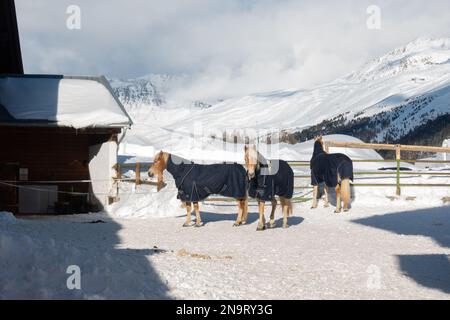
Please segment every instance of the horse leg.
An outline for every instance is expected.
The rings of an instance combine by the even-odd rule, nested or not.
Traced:
[[[247,223],[248,215],[248,198],[246,198],[242,200],[243,202],[243,213],[242,224],[246,224]]]
[[[341,188],[339,184],[338,184],[335,189],[336,193],[336,206],[335,213],[340,213],[341,211]]]
[[[316,186],[313,186],[313,201],[311,209],[313,209],[317,208],[317,203],[318,189],[318,185],[314,185]]]
[[[287,199],[288,205],[288,216],[294,215],[293,214],[293,210],[292,199]]]
[[[346,212],[349,210],[349,206],[351,193],[349,179],[343,179],[341,183],[341,189],[342,197],[344,205],[344,212]]]
[[[237,199],[238,203],[238,215],[236,220],[233,226],[240,226],[242,223],[243,213],[244,209],[243,207],[243,203],[241,199]]]
[[[329,207],[329,195],[328,188],[325,184],[324,189],[324,196],[325,194],[324,206],[325,208]]]
[[[183,225],[183,227],[187,227],[190,226],[191,222],[191,213],[192,209],[191,206],[191,202],[185,202],[187,214],[186,222]]]
[[[282,203],[283,219],[283,228],[288,228],[288,221],[287,223],[290,208],[289,201],[291,200],[280,197],[281,205]]]
[[[197,227],[201,227],[203,224],[201,220],[199,207],[199,203],[198,202],[194,202],[194,208],[196,216],[196,222],[195,226]]]
[[[274,228],[275,226],[275,224],[274,217],[277,204],[277,202],[276,198],[273,198],[271,202],[272,204],[271,214],[270,215],[269,228]]]
[[[265,203],[264,201],[260,201],[258,202],[259,210],[259,220],[258,224],[257,231],[260,231],[265,230],[265,219],[264,215]]]

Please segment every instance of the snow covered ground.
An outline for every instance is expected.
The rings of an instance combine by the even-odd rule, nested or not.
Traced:
[[[184,210],[178,209],[176,217],[133,219],[124,219],[102,214],[16,219],[4,213],[0,214],[0,298],[76,298],[99,299],[109,298],[218,299],[450,299],[450,206],[419,208],[415,205],[407,204],[392,206],[388,199],[375,208],[356,203],[348,214],[334,214],[330,208],[309,209],[310,203],[296,204],[289,229],[282,229],[280,219],[276,229],[256,232],[257,209],[252,205],[248,224],[237,228],[232,226],[236,210],[234,205],[203,205],[201,209],[205,226],[201,228],[182,228]],[[69,276],[66,272],[69,265],[78,265],[81,271],[81,290],[69,290],[65,284]],[[282,218],[278,210],[277,219]]]
[[[120,201],[109,207],[105,213],[87,215],[15,218],[9,213],[0,213],[0,298],[59,298],[106,299],[110,298],[205,299],[411,299],[450,299],[450,188],[403,188],[401,197],[394,197],[395,187],[354,187],[351,212],[339,215],[333,213],[334,197],[331,193],[331,207],[310,210],[311,202],[295,203],[289,229],[282,229],[279,208],[277,212],[278,228],[256,233],[257,208],[251,203],[248,225],[236,228],[231,226],[237,215],[235,203],[212,202],[201,204],[202,218],[206,225],[201,228],[182,228],[186,213],[176,198],[176,189],[170,177],[166,176],[167,186],[159,192],[149,185],[120,184]],[[230,160],[243,162],[242,145],[228,153],[207,139],[203,149],[189,149],[182,143],[166,143],[178,155],[205,161]],[[282,144],[276,152],[284,159],[309,160],[313,143],[309,141],[295,146]],[[450,176],[430,176],[419,174],[405,179],[409,183],[450,183]],[[68,267],[75,265],[81,269],[81,290],[67,289]],[[331,149],[349,154],[353,159],[381,159],[374,150]],[[393,176],[358,176],[354,183],[394,183]],[[375,170],[390,163],[355,163],[355,171]],[[348,136],[332,136],[324,138],[342,141],[358,141]],[[310,189],[298,189],[295,196],[311,197]],[[135,145],[135,152],[146,155],[146,146]],[[309,178],[296,180],[296,185],[309,185]],[[295,168],[298,174],[309,174],[309,168]],[[450,171],[444,167],[433,167],[435,173]],[[427,173],[429,169],[409,166]]]
[[[348,214],[333,214],[334,197],[331,193],[331,207],[310,210],[311,201],[295,203],[289,229],[282,229],[280,208],[277,213],[278,228],[256,233],[257,209],[251,202],[248,225],[236,228],[231,226],[237,215],[235,203],[213,202],[201,204],[202,219],[206,224],[201,228],[182,228],[186,213],[176,198],[176,189],[170,177],[166,176],[167,186],[159,192],[149,185],[120,184],[120,201],[109,207],[105,213],[86,215],[15,218],[9,213],[0,213],[0,298],[59,298],[106,299],[110,298],[209,299],[450,299],[450,188],[402,188],[402,196],[395,198],[395,187],[354,187],[352,208]],[[243,157],[241,145],[233,152],[222,152],[212,143],[199,150],[185,148],[183,143],[168,144],[178,154],[207,162],[219,159],[240,161]],[[278,152],[283,158],[305,160],[311,157],[312,142],[295,145],[280,145]],[[74,265],[81,269],[81,290],[69,290],[66,284],[68,277],[67,268]],[[450,176],[430,176],[419,174],[405,179],[409,183],[450,183]],[[374,150],[356,150],[338,149],[356,159],[380,159]],[[354,183],[394,183],[393,176],[358,176]],[[355,163],[355,170],[375,170],[390,163],[372,164]],[[310,189],[298,189],[295,196],[311,197]],[[357,141],[347,136],[332,136],[327,138],[342,141]],[[295,169],[298,174],[309,174],[307,167]],[[309,185],[309,179],[296,180],[296,185]],[[437,173],[450,171],[442,166],[432,168]],[[144,153],[145,146],[136,145],[136,153]],[[415,171],[429,172],[429,169],[409,166]]]

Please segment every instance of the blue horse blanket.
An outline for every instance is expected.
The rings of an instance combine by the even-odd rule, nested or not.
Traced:
[[[324,151],[322,144],[317,140],[314,145],[314,151],[310,162],[311,174],[311,184],[315,186],[325,181],[326,186],[330,188],[334,188],[344,179],[349,179],[353,181],[353,165],[352,161],[348,156],[339,153],[335,154],[329,154]]]
[[[177,198],[186,202],[197,202],[206,199],[209,195],[216,194],[227,197],[238,198],[246,198],[246,194],[248,185],[248,181],[246,171],[242,165],[236,164],[223,164],[201,165],[182,158],[170,155],[167,164],[167,169],[174,179],[178,192]]]
[[[264,159],[264,160],[258,163],[255,173],[255,177],[250,180],[249,185],[249,196],[261,201],[271,201],[277,195],[289,199],[293,198],[294,180],[294,174],[292,169],[286,161],[282,160],[274,160],[268,161]]]

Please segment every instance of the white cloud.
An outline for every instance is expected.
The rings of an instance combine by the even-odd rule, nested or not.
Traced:
[[[349,72],[365,61],[422,36],[449,36],[443,32],[450,29],[450,2],[446,0],[429,0],[425,6],[422,0],[371,1],[361,0],[334,1],[266,0],[261,1],[239,0],[173,0],[169,1],[119,0],[73,1],[29,0],[16,0],[25,68],[30,73],[103,74],[114,77],[136,77],[151,73],[183,74],[188,80],[176,93],[185,99],[211,99],[285,88],[306,87],[330,80]],[[66,7],[72,4],[80,5],[82,16],[82,28],[79,32],[66,29]],[[372,4],[378,5],[382,11],[382,27],[380,31],[368,30],[366,26],[366,8]]]

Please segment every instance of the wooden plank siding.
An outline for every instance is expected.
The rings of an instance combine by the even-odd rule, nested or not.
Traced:
[[[89,147],[115,138],[120,129],[101,129],[77,130],[68,128],[50,127],[0,127],[0,135],[2,139],[2,151],[0,155],[0,168],[12,163],[16,164],[16,168],[28,168],[28,182],[18,181],[19,185],[40,185],[32,181],[55,181],[90,180],[88,164],[89,160]],[[59,191],[70,192],[89,192],[90,183],[43,183],[47,185],[57,185]],[[67,201],[69,195],[60,193],[57,201]],[[2,176],[2,170],[0,170],[0,181],[10,180],[11,174]],[[5,201],[18,203],[18,199],[2,199]],[[3,208],[0,202],[0,210],[7,210]],[[13,188],[2,185],[1,188]]]

